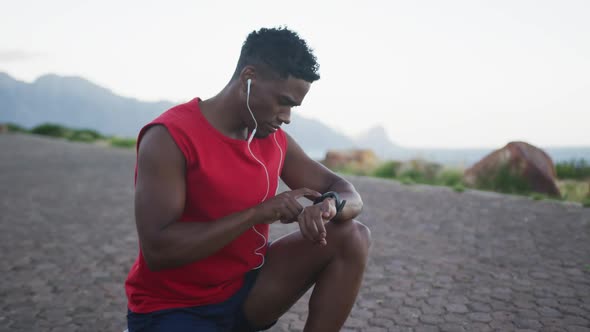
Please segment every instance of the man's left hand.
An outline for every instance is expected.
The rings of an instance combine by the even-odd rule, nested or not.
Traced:
[[[333,218],[337,213],[334,198],[328,198],[318,204],[306,207],[297,218],[303,237],[313,242],[322,245],[327,245],[326,237],[327,233],[324,224]]]

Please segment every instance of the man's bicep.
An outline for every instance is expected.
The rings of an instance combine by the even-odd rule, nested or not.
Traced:
[[[281,175],[282,180],[292,189],[296,189],[304,187],[315,190],[321,193],[329,190],[330,186],[340,178],[340,177],[320,163],[310,158],[289,134],[285,133],[287,138],[288,144],[285,161]]]
[[[182,153],[175,143],[165,127],[161,126],[154,126],[146,131],[141,140],[138,152],[138,170],[135,194],[135,214],[139,237],[143,241],[149,241],[150,237],[170,223],[176,221],[181,215],[184,208],[185,198],[185,161]]]

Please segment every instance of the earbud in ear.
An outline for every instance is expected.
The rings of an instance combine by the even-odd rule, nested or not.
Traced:
[[[247,97],[249,98],[251,86],[251,81],[253,81],[249,78],[247,81]]]

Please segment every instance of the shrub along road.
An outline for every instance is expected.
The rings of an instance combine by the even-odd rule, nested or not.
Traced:
[[[365,200],[365,209],[360,219],[372,228],[373,246],[361,293],[344,330],[353,331],[590,331],[590,209],[570,204],[474,191],[458,193],[444,187],[406,186],[390,181],[356,177],[349,177]],[[122,331],[125,326],[126,301],[123,286],[124,278],[137,254],[138,247],[133,218],[133,170],[135,158],[133,150],[109,148],[24,135],[0,134],[0,273],[0,331]],[[278,323],[271,331],[301,331],[304,325],[308,293]],[[296,225],[272,227],[273,239],[292,230]]]

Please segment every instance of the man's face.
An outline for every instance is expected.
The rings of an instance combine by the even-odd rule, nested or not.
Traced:
[[[292,107],[300,106],[310,87],[310,83],[304,80],[290,77],[286,79],[260,79],[252,82],[250,94],[250,107],[258,123],[258,127],[255,137],[259,138],[263,138],[273,133],[284,123],[289,124],[291,115]],[[253,123],[248,111],[248,123]]]

